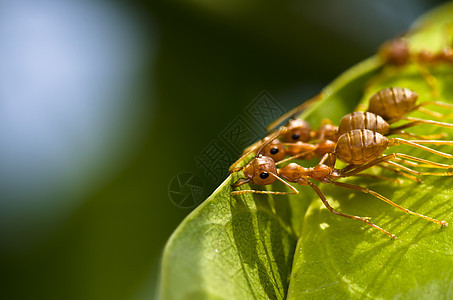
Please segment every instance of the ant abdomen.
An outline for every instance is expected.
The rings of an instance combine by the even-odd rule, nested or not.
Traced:
[[[336,155],[342,160],[347,163],[355,165],[367,163],[379,156],[389,147],[389,140],[381,134],[367,129],[356,129],[342,135],[339,137],[335,151]]]
[[[341,120],[338,129],[339,136],[353,130],[358,129],[368,129],[372,131],[377,132],[385,136],[389,131],[389,124],[380,116],[376,114],[369,112],[354,112],[344,116]]]
[[[368,112],[370,112],[380,116],[385,120],[389,120],[401,117],[411,111],[414,110],[418,95],[414,92],[406,88],[393,87],[391,88],[382,89],[371,97],[369,103]]]

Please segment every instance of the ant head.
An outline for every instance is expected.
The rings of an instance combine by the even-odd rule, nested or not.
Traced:
[[[279,161],[285,158],[286,152],[285,148],[279,140],[275,139],[261,150],[261,154],[264,156],[271,157],[274,161],[275,162]]]
[[[401,66],[406,65],[410,57],[409,47],[406,39],[402,38],[396,38],[385,43],[381,46],[379,50],[379,54],[383,61],[386,63],[397,66]]]
[[[310,138],[311,129],[308,123],[300,119],[294,119],[290,120],[286,127],[286,131],[282,136],[282,140],[286,141],[287,142],[295,142],[299,141],[303,142],[307,142],[311,139]]]
[[[273,159],[269,157],[259,155],[249,163],[243,168],[244,174],[246,178],[242,178],[236,181],[231,187],[237,187],[244,184],[249,182],[254,184],[261,185],[265,185],[272,184],[276,179],[277,170]]]

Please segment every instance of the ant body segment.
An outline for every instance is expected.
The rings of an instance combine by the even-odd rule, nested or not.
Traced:
[[[453,51],[450,45],[446,46],[439,52],[434,53],[424,50],[415,53],[410,50],[408,40],[403,37],[399,37],[384,43],[379,49],[378,56],[383,64],[398,67],[396,68],[401,68],[412,63],[417,67],[418,71],[430,88],[433,96],[437,97],[439,93],[436,84],[436,79],[429,71],[427,67],[443,63],[453,63]],[[374,78],[373,81],[379,81],[380,75],[378,78]]]
[[[416,93],[406,88],[393,87],[391,88],[386,88],[379,91],[370,97],[369,104],[367,111],[374,113],[380,116],[385,120],[391,123],[401,120],[408,120],[428,123],[433,124],[432,121],[407,117],[403,116],[416,110],[438,118],[445,117],[443,115],[424,108],[427,105],[435,105],[448,108],[453,108],[453,105],[438,101],[427,101],[417,105],[416,103],[418,96]]]
[[[424,105],[432,104],[445,107],[453,108],[453,105],[446,103],[435,101],[426,102],[416,105],[416,101],[418,97],[416,93],[408,89],[395,87],[381,90],[371,97],[369,107],[367,112],[355,112],[347,115],[342,118],[338,127],[325,120],[318,131],[311,130],[309,124],[305,121],[298,119],[290,120],[287,126],[285,126],[285,131],[281,136],[282,142],[276,139],[262,149],[263,155],[271,157],[277,162],[280,163],[296,158],[311,159],[316,156],[321,157],[325,154],[331,152],[335,149],[338,138],[342,135],[354,129],[367,129],[385,136],[396,134],[421,139],[430,139],[442,137],[445,135],[427,135],[421,136],[406,132],[402,129],[424,124],[428,124],[445,127],[453,128],[453,124],[448,123],[403,116],[415,110],[422,110]],[[418,141],[418,143],[445,144],[453,144],[447,141]],[[395,127],[390,127],[391,124],[400,120],[407,120],[411,122]],[[317,142],[315,144],[307,143],[315,138]],[[291,157],[282,161],[287,154]],[[261,144],[269,138],[267,137],[261,143]]]
[[[262,150],[281,134],[286,132],[284,127],[262,144],[254,159],[243,167],[236,167],[245,157],[244,155],[229,168],[231,173],[243,170],[245,178],[238,179],[231,187],[235,188],[247,183],[262,185],[272,184],[277,180],[289,187],[293,192],[250,190],[231,191],[231,195],[236,195],[248,193],[273,194],[281,195],[296,194],[300,192],[287,182],[291,182],[309,186],[314,190],[328,210],[337,215],[352,219],[361,221],[395,239],[395,235],[370,222],[370,218],[351,215],[336,211],[328,202],[322,191],[311,180],[322,182],[367,193],[409,214],[421,217],[442,226],[448,226],[447,222],[434,219],[409,210],[397,204],[380,194],[367,188],[336,181],[338,179],[346,177],[366,175],[360,173],[372,167],[396,158],[411,160],[446,169],[453,168],[453,166],[440,164],[423,159],[404,154],[395,153],[388,155],[382,155],[383,151],[391,145],[397,145],[401,143],[420,148],[445,157],[453,157],[453,155],[446,154],[417,144],[396,138],[388,140],[380,134],[366,129],[354,130],[339,137],[337,146],[333,152],[325,154],[319,164],[311,168],[305,168],[295,163],[291,163],[279,169],[273,159],[262,155]],[[452,176],[453,172],[438,173],[420,172],[404,167],[405,171],[421,175]],[[351,164],[342,169],[334,168],[337,156],[346,162]]]

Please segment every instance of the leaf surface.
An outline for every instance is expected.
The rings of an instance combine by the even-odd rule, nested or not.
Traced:
[[[188,216],[170,238],[163,255],[160,296],[164,299],[268,299],[383,298],[453,298],[453,232],[451,228],[444,228],[420,218],[409,215],[369,195],[327,184],[319,185],[331,204],[340,211],[361,216],[371,216],[373,222],[399,236],[395,241],[360,222],[340,217],[329,212],[309,187],[298,187],[300,194],[292,196],[277,196],[250,194],[231,196],[231,185],[241,174],[233,174],[201,205]],[[420,67],[414,64],[401,68],[383,66],[375,56],[352,68],[323,90],[322,100],[301,115],[314,125],[327,117],[337,124],[343,115],[354,110],[359,102],[365,104],[370,95],[383,87],[398,86],[410,88],[418,93],[420,102],[433,100],[432,90],[420,72]],[[411,210],[453,223],[452,177],[425,176],[420,184],[406,179],[400,184],[366,178],[344,180],[349,183],[370,188]],[[418,30],[410,35],[411,49],[426,49],[439,52],[446,43],[445,36],[449,31],[448,22],[453,21],[453,5],[449,4],[424,16],[417,24]],[[428,68],[431,75],[435,77],[440,100],[453,103],[453,72],[451,66],[437,65]],[[448,160],[407,146],[391,147],[387,152],[402,152],[439,162],[448,163]],[[453,140],[453,130],[423,124],[409,131],[420,134],[445,133]],[[243,189],[255,188],[282,191],[287,189],[282,183],[261,187],[243,185]],[[376,170],[382,176],[397,177],[393,172]],[[446,152],[452,152],[452,146],[432,146]],[[411,116],[431,119],[420,113],[414,113]],[[447,109],[433,107],[436,111],[449,113]],[[424,41],[429,41],[429,46],[422,48]]]

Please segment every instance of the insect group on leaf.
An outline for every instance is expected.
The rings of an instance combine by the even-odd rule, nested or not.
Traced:
[[[438,101],[429,101],[417,104],[418,94],[406,88],[394,87],[381,90],[370,98],[367,111],[363,112],[358,111],[345,115],[337,126],[327,120],[323,121],[318,130],[313,130],[307,122],[294,118],[285,126],[271,132],[267,137],[246,149],[242,157],[229,168],[231,173],[243,171],[244,176],[232,184],[233,189],[247,183],[259,185],[268,185],[278,180],[289,187],[292,191],[265,191],[252,189],[231,191],[232,195],[251,193],[285,195],[299,193],[289,182],[311,187],[316,193],[329,211],[340,216],[361,221],[395,239],[395,235],[369,221],[369,217],[356,216],[337,211],[330,205],[322,191],[313,181],[339,186],[369,194],[403,211],[443,226],[448,226],[446,221],[438,220],[412,211],[395,203],[386,197],[368,188],[338,181],[338,179],[355,176],[372,177],[381,180],[398,181],[394,178],[362,173],[368,169],[378,167],[387,169],[411,180],[420,181],[419,175],[452,176],[453,165],[443,164],[415,156],[402,153],[383,154],[391,146],[405,145],[423,150],[442,157],[453,158],[453,155],[433,149],[423,145],[453,145],[453,141],[440,139],[445,135],[417,135],[404,130],[419,125],[430,125],[453,128],[453,124],[434,120],[415,118],[406,115],[417,110],[439,119],[446,116],[424,107],[430,105],[453,109],[453,105]],[[307,168],[293,162],[279,168],[277,166],[295,159],[311,159],[318,156],[320,160],[316,166]],[[418,167],[444,169],[444,172],[418,171]],[[252,152],[256,156],[244,166],[239,166]],[[342,168],[336,168],[337,159],[342,161],[348,165]],[[398,121],[409,121],[398,126],[391,126]],[[391,135],[397,135],[401,137],[386,138]]]

